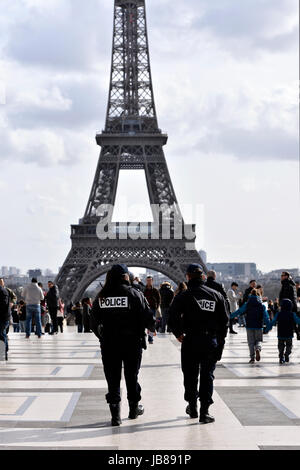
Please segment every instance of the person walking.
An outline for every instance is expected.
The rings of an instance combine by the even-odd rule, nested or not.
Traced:
[[[127,265],[121,264],[115,264],[107,274],[105,284],[97,296],[93,304],[90,318],[92,330],[99,339],[101,349],[103,366],[108,388],[106,399],[109,405],[111,414],[111,426],[117,426],[121,425],[120,406],[121,397],[120,386],[122,363],[124,367],[124,373],[127,391],[127,397],[129,404],[129,419],[135,419],[144,412],[143,406],[139,404],[141,397],[141,387],[138,382],[138,376],[142,358],[142,347],[147,348],[144,340],[145,328],[154,331],[155,322],[147,301],[141,292],[134,288],[130,284]]]
[[[144,292],[144,295],[148,302],[154,318],[155,319],[159,318],[159,309],[161,301],[159,290],[154,287],[153,284],[153,278],[150,274],[146,279],[146,284]],[[149,344],[153,344],[153,337],[155,333],[149,330],[148,335],[148,342]]]
[[[283,299],[290,299],[292,303],[292,311],[297,314],[297,294],[296,285],[292,278],[292,277],[289,272],[285,271],[283,271],[281,275],[281,289],[279,295],[279,301],[280,305]],[[296,330],[297,340],[300,340],[300,329],[297,325]]]
[[[90,328],[90,313],[92,305],[91,300],[89,297],[82,299],[83,315],[83,329],[84,333],[88,333],[92,332]]]
[[[59,308],[59,291],[58,286],[55,285],[52,281],[48,281],[48,287],[49,289],[46,295],[46,300],[48,309],[51,319],[52,326],[52,330],[50,334],[56,334],[58,333],[57,312]]]
[[[223,297],[225,301],[225,303],[227,307],[228,318],[229,320],[230,315],[230,309],[229,300],[223,284],[216,281],[217,274],[215,270],[211,270],[207,272],[207,276],[205,281],[204,281],[206,286],[220,293]],[[229,332],[234,334],[238,334],[233,330],[232,326],[229,321]]]
[[[24,301],[22,300],[20,300],[18,307],[19,320],[20,328],[21,332],[25,333],[26,331],[26,305]]]
[[[64,314],[64,310],[65,306],[63,301],[60,298],[59,300],[59,308],[57,311],[57,319],[58,327],[60,330],[62,334],[63,332],[63,328]]]
[[[160,329],[161,333],[165,333],[167,327],[167,332],[170,332],[169,325],[168,327],[169,309],[170,305],[174,297],[174,291],[170,282],[166,281],[161,284],[159,291],[161,300],[161,312],[162,316],[161,321],[161,325]]]
[[[31,284],[25,287],[22,293],[24,299],[26,304],[26,338],[29,339],[31,333],[32,319],[34,318],[35,323],[36,327],[36,332],[39,339],[42,335],[41,316],[41,306],[40,302],[44,299],[44,295],[42,289],[38,286],[36,278],[32,278]]]
[[[214,417],[209,414],[208,410],[212,403],[214,372],[217,361],[221,359],[228,327],[228,319],[227,308],[224,297],[218,292],[206,286],[202,279],[202,267],[197,264],[190,264],[187,269],[186,274],[188,282],[188,289],[175,297],[170,307],[169,314],[169,325],[174,335],[181,344],[181,364],[184,380],[184,399],[189,403],[185,411],[192,418],[198,417],[197,399],[200,399],[200,423],[205,424],[215,421]],[[199,372],[200,370],[200,385],[198,390]]]
[[[19,333],[20,331],[20,320],[18,312],[18,307],[17,305],[13,305],[11,309],[11,313],[13,328],[13,332],[15,332]]]
[[[296,325],[300,325],[300,319],[293,310],[293,302],[289,299],[282,299],[281,303],[281,307],[279,312],[277,312],[268,329],[269,330],[277,323],[278,350],[279,352],[279,364],[289,363],[289,357],[292,351],[293,343],[293,338],[294,332]]]
[[[80,301],[76,302],[74,307],[72,307],[75,317],[75,323],[77,326],[77,331],[78,333],[82,333],[83,329],[83,310],[82,305]]]
[[[229,305],[230,314],[234,312],[239,308],[239,304],[238,304],[240,297],[238,293],[237,294],[238,285],[235,281],[231,283],[231,287],[232,288],[228,289],[227,294]],[[229,324],[229,332],[232,334],[237,334],[237,333],[233,328],[233,324],[234,320],[230,317]]]
[[[45,330],[45,315],[47,306],[46,305],[46,293],[41,282],[38,282],[38,286],[42,289],[44,295],[44,299],[41,302],[41,319],[42,329],[44,328]]]
[[[9,351],[8,343],[7,334],[6,330],[9,325],[10,317],[10,296],[9,292],[5,286],[4,279],[0,277],[0,338],[1,346],[4,351],[5,360],[8,360],[8,349]]]
[[[175,292],[175,296],[186,290],[187,290],[187,286],[185,282],[180,282],[177,286],[177,288]]]
[[[250,355],[249,363],[252,364],[256,361],[260,361],[261,357],[264,323],[266,326],[267,331],[271,322],[265,305],[263,305],[261,297],[257,289],[252,289],[252,290],[247,302],[240,307],[237,311],[231,314],[231,318],[235,318],[239,315],[245,315],[247,338]]]

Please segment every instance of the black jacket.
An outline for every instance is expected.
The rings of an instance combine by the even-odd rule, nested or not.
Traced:
[[[170,307],[169,314],[169,326],[177,339],[183,334],[191,338],[199,338],[199,342],[204,334],[217,339],[218,349],[216,359],[220,360],[225,342],[225,338],[227,334],[228,322],[228,318],[226,302],[223,296],[218,292],[208,287],[200,280],[190,280],[188,283],[188,289],[175,297]]]
[[[164,308],[168,308],[170,305],[174,297],[174,292],[171,286],[165,285],[164,285],[159,289],[161,300],[161,307]]]
[[[292,309],[292,302],[288,299],[283,299],[281,305],[281,309],[278,313],[276,318],[277,324],[277,334],[278,338],[293,338],[294,331],[296,326]]]
[[[248,300],[247,303],[245,312],[246,328],[251,329],[257,329],[261,328],[262,329],[264,325],[264,307],[262,303],[257,296],[251,295]]]
[[[205,285],[210,288],[217,291],[218,292],[223,296],[226,302],[226,304],[228,316],[229,318],[230,312],[230,307],[228,297],[223,284],[216,282],[212,277],[208,277],[206,282]]]
[[[291,279],[283,279],[285,280],[281,281],[282,286],[279,295],[279,299],[280,303],[283,299],[290,299],[293,305],[292,311],[296,313],[297,311],[297,299],[296,286],[293,280]]]
[[[112,344],[118,341],[134,341],[144,339],[145,327],[155,332],[155,322],[147,301],[141,292],[131,286],[125,281],[118,283],[104,299],[100,299],[99,294],[96,298],[93,304],[90,315],[90,320],[91,328],[100,341],[107,344],[110,342]]]
[[[0,286],[0,321],[8,321],[10,318],[10,308],[9,304],[10,302],[10,298],[9,291],[4,287]]]
[[[59,290],[57,286],[55,285],[51,287],[46,295],[46,299],[48,307],[48,308],[52,309],[60,307],[59,306]]]

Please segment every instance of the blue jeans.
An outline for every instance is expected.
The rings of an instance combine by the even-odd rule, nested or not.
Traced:
[[[40,337],[42,335],[41,318],[41,308],[39,304],[35,305],[27,305],[26,308],[26,336],[29,337],[31,332],[32,317],[34,314],[37,335]]]
[[[5,346],[5,354],[7,358],[8,346],[8,342],[7,337],[6,330],[9,325],[9,321],[0,321],[0,341],[3,341]]]
[[[19,323],[13,323],[13,331],[15,332],[19,332],[20,331],[20,327]]]

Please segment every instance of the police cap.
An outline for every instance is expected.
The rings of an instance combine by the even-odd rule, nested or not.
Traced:
[[[129,272],[128,267],[124,264],[116,264],[112,266],[111,270],[111,274],[114,275],[118,276],[119,275],[128,274]]]
[[[198,264],[194,263],[190,264],[187,268],[186,273],[191,274],[198,272],[202,272],[202,266]]]

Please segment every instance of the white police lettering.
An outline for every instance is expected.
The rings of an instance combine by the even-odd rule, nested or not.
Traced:
[[[128,298],[126,297],[108,297],[110,298],[99,299],[99,304],[100,308],[127,308],[128,306]]]
[[[211,301],[202,299],[203,300],[197,300],[197,301],[199,305],[202,310],[214,312],[215,310],[216,303],[215,301]]]

